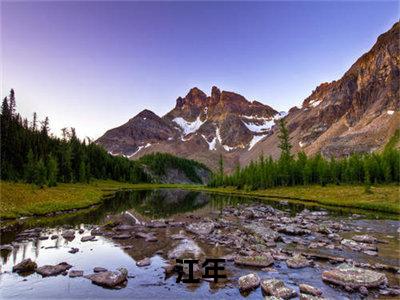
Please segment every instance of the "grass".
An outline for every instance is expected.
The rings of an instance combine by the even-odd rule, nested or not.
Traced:
[[[365,193],[365,186],[361,185],[330,185],[323,187],[318,185],[308,186],[279,187],[262,190],[250,191],[240,190],[233,187],[212,188],[201,186],[179,185],[160,185],[140,184],[133,187],[142,189],[155,187],[162,188],[180,188],[194,190],[198,190],[230,195],[245,196],[268,198],[275,198],[291,200],[295,200],[320,204],[326,206],[332,206],[372,210],[387,213],[396,214],[400,214],[400,189],[398,185],[380,185],[371,187],[371,193]]]
[[[60,184],[55,187],[41,189],[33,185],[21,183],[16,183],[0,181],[0,218],[15,218],[23,216],[44,215],[53,212],[68,210],[79,208],[85,208],[101,202],[103,197],[115,190],[123,188],[128,188],[134,186],[130,184],[111,181],[95,181],[89,184]]]
[[[239,190],[233,187],[213,188],[197,185],[167,184],[133,184],[110,181],[95,181],[89,184],[60,184],[56,187],[40,189],[32,185],[1,181],[0,186],[0,218],[15,218],[23,216],[42,215],[58,211],[69,210],[77,208],[85,208],[101,202],[105,196],[119,189],[142,189],[165,188],[177,188],[241,196],[247,196],[269,198],[275,198],[315,203],[327,206],[333,206],[364,209],[393,214],[400,214],[400,196],[399,185],[383,185],[371,187],[372,194],[365,193],[365,186],[328,186],[324,187],[318,186],[281,187],[264,190],[252,191]]]

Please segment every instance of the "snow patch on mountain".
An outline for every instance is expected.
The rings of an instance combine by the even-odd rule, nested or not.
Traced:
[[[174,118],[173,121],[174,122],[183,130],[185,136],[189,134],[197,131],[205,121],[201,121],[199,115],[196,120],[192,122],[187,121],[181,117]]]
[[[389,110],[388,109],[387,114],[392,115],[394,114],[394,110]]]
[[[212,141],[210,143],[207,139],[203,134],[202,136],[205,140],[209,146],[209,150],[216,150],[216,145],[217,137],[214,137]]]
[[[321,100],[312,100],[309,102],[309,106],[310,105],[315,108],[316,107],[323,101]]]
[[[263,121],[262,123],[258,124],[251,122],[249,122],[243,121],[244,125],[251,131],[257,133],[264,132],[271,129],[271,127],[275,124],[274,120],[270,120],[268,121]]]
[[[249,143],[249,146],[248,151],[250,151],[259,141],[263,139],[266,135],[255,135]]]

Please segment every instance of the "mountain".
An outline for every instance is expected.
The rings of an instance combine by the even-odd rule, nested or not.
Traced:
[[[398,21],[389,31],[378,37],[377,41],[370,51],[361,56],[339,80],[328,83],[322,83],[304,100],[301,107],[292,107],[285,119],[289,129],[294,152],[303,151],[311,155],[320,152],[327,157],[340,157],[356,152],[364,153],[381,149],[395,133],[400,123],[400,85],[400,25]],[[247,153],[241,157],[241,164],[245,164],[259,156],[261,152],[268,153],[276,157],[279,152],[277,146],[277,133],[275,130],[270,136],[256,146],[251,153]]]
[[[211,91],[211,95],[207,96],[204,92],[197,88],[192,88],[184,98],[179,97],[174,108],[164,116],[160,117],[148,110],[144,110],[123,125],[108,131],[95,142],[105,147],[112,155],[122,155],[132,158],[137,158],[152,152],[166,152],[185,157],[199,160],[212,168],[216,167],[221,154],[224,156],[228,169],[238,163],[239,153],[251,150],[256,142],[268,134],[276,119],[283,115],[272,108],[257,101],[249,101],[241,95],[232,92],[220,91],[215,85]]]
[[[370,51],[360,57],[339,80],[320,84],[303,102],[302,107],[292,107],[287,115],[257,101],[249,101],[242,96],[233,92],[221,91],[216,87],[212,87],[210,97],[197,88],[192,88],[184,98],[179,97],[174,108],[164,116],[160,117],[148,110],[143,111],[123,125],[106,132],[97,142],[105,147],[110,153],[135,158],[154,152],[166,152],[203,162],[214,170],[217,166],[220,155],[223,156],[226,170],[230,172],[237,164],[244,165],[259,157],[261,153],[275,157],[279,157],[277,126],[274,126],[277,119],[284,117],[289,129],[293,152],[303,151],[311,155],[321,152],[324,156],[332,157],[344,156],[354,152],[363,153],[381,149],[400,125],[400,93],[399,89],[400,75],[400,51],[399,47],[400,25],[398,21],[389,31],[381,35]]]

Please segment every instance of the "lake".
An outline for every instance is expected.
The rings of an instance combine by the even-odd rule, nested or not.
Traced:
[[[357,290],[339,287],[323,281],[321,275],[324,271],[334,269],[343,262],[385,274],[388,285],[367,289],[370,295],[376,297],[394,297],[400,282],[399,221],[390,220],[390,216],[377,215],[373,212],[328,208],[304,203],[232,196],[173,189],[121,191],[106,199],[102,204],[83,210],[43,217],[34,217],[1,223],[1,261],[0,294],[2,298],[53,298],[97,298],[162,299],[237,298],[258,299],[264,295],[260,287],[251,291],[239,291],[238,278],[249,273],[256,273],[262,278],[276,278],[282,280],[287,287],[299,293],[299,283],[305,283],[320,289],[326,299],[360,299],[364,296]],[[199,283],[176,283],[177,275],[172,268],[179,257],[185,258],[194,257],[202,261],[206,258],[226,258],[224,274],[228,277],[216,283],[209,279],[201,277],[201,268],[195,273],[200,279]],[[44,277],[36,272],[18,274],[12,272],[13,266],[30,257],[38,266],[51,265],[66,262],[72,266],[69,270],[81,270],[85,276],[72,278],[67,271],[57,276]],[[93,267],[101,267],[113,271],[122,267],[128,271],[127,282],[112,289],[96,285],[85,275],[93,274]],[[237,257],[251,257],[269,252],[274,262],[268,267],[252,267],[237,263]],[[296,253],[302,254],[308,266],[296,268],[288,268],[288,260]],[[354,236],[372,236],[376,241],[366,243],[353,240]],[[136,263],[150,258],[150,265],[140,267]],[[67,231],[73,234],[73,238],[61,236]],[[94,236],[93,240],[81,241],[82,237]],[[68,252],[73,248],[80,249],[75,253]]]

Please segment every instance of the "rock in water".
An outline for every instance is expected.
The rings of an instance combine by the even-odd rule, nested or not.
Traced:
[[[85,236],[81,238],[81,242],[93,241],[97,238],[95,236],[91,235],[89,236]]]
[[[200,257],[205,255],[203,251],[196,242],[191,239],[186,239],[186,238],[182,240],[181,239],[177,246],[169,251],[168,256],[169,259],[184,258],[194,258],[196,259]]]
[[[299,300],[324,300],[325,298],[318,296],[316,296],[308,294],[301,293],[299,298],[301,299]]]
[[[44,277],[49,276],[55,276],[60,274],[66,271],[72,267],[72,266],[65,262],[63,262],[56,265],[45,265],[36,269],[36,272]]]
[[[289,268],[293,268],[297,269],[300,268],[304,268],[310,266],[311,262],[301,255],[300,254],[296,254],[291,258],[290,258],[286,261]]]
[[[244,276],[241,276],[238,281],[239,287],[240,290],[243,291],[251,290],[257,288],[260,284],[260,279],[258,275],[254,273],[249,274]]]
[[[148,259],[147,257],[141,260],[136,262],[136,264],[138,267],[142,267],[151,265],[151,261],[149,257]]]
[[[357,242],[368,243],[377,243],[378,241],[375,237],[368,235],[356,235],[352,237],[352,241],[353,240]]]
[[[34,272],[37,267],[37,266],[36,262],[34,262],[29,258],[27,259],[25,259],[13,267],[13,272],[21,273],[26,272]]]
[[[238,265],[248,266],[264,268],[269,266],[273,264],[274,260],[270,253],[267,253],[261,256],[244,256],[235,258],[234,262]]]
[[[69,273],[69,277],[73,278],[78,277],[82,277],[84,272],[81,270],[71,270]]]
[[[116,287],[121,285],[127,281],[127,277],[128,273],[127,269],[123,268],[121,268],[116,271],[110,271],[102,272],[85,276],[85,277],[89,279],[95,284],[106,287],[111,288],[116,288]]]
[[[199,235],[206,236],[208,235],[214,230],[215,226],[213,222],[199,222],[197,223],[192,223],[186,226],[186,230],[192,233]]]
[[[94,273],[107,272],[108,270],[106,268],[100,267],[94,267],[93,271]]]
[[[318,296],[322,295],[322,291],[320,290],[319,289],[307,284],[300,284],[299,287],[301,293],[309,294],[314,296]]]
[[[62,234],[61,234],[63,238],[70,241],[74,239],[75,237],[75,231],[71,229],[69,230],[64,231]]]
[[[297,295],[296,291],[290,288],[286,287],[283,281],[276,279],[263,279],[261,283],[262,290],[263,290],[266,295],[278,297],[284,299],[289,299],[297,296]]]
[[[387,283],[387,279],[385,274],[374,271],[351,266],[347,264],[342,264],[335,269],[328,271],[324,271],[322,274],[322,280],[341,286],[345,287],[349,287],[353,289],[358,289],[362,287],[371,288],[377,287]]]

